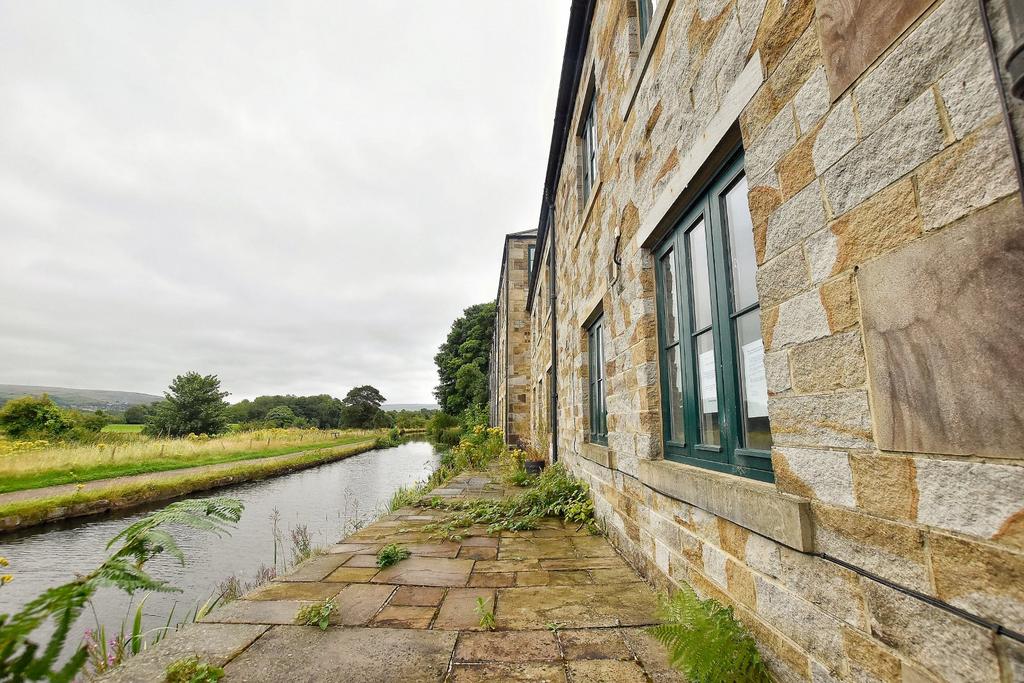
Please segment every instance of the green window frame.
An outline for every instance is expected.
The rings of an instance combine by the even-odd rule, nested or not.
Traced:
[[[646,39],[656,8],[656,3],[652,0],[637,0],[639,35],[639,43],[642,47]]]
[[[760,309],[755,281],[756,264],[742,152],[737,152],[688,208],[670,234],[655,248],[658,323],[665,458],[769,482],[775,480],[771,467],[771,434],[767,411],[767,393],[760,325]]]
[[[607,446],[607,417],[604,344],[603,325],[603,315],[598,315],[587,329],[588,349],[589,418],[589,442]]]

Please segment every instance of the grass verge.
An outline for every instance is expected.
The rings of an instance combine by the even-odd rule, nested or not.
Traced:
[[[0,506],[0,531],[26,527],[60,519],[98,514],[113,510],[123,509],[147,503],[179,497],[198,491],[276,476],[341,459],[374,449],[376,440],[371,439],[344,447],[334,447],[271,462],[253,462],[211,472],[183,474],[179,477],[137,482],[62,495],[20,501]]]
[[[158,455],[149,459],[97,464],[79,470],[56,470],[36,472],[18,475],[5,475],[0,483],[0,493],[5,493],[60,485],[81,483],[119,477],[152,473],[275,456],[333,447],[359,442],[366,439],[365,432],[331,440],[312,443],[295,443],[260,449],[236,451],[212,451],[195,455],[162,457]]]
[[[109,424],[104,426],[101,431],[107,433],[117,433],[138,434],[142,432],[144,425],[140,424]]]

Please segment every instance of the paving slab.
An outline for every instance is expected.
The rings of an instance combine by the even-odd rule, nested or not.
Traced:
[[[411,629],[425,629],[429,627],[436,611],[436,607],[418,606],[387,605],[373,618],[372,626],[384,626]]]
[[[264,625],[196,623],[186,626],[180,631],[169,636],[147,651],[145,656],[132,657],[100,680],[111,683],[133,683],[139,681],[164,681],[166,666],[181,658],[196,656],[216,666],[222,666],[248,647],[271,627]]]
[[[376,555],[366,554],[354,555],[342,565],[347,568],[377,568],[377,559]]]
[[[287,681],[291,682],[356,681],[363,683],[421,683],[442,681],[445,676],[457,633],[414,629],[366,628],[332,628],[322,632],[317,627],[295,627],[273,628],[225,667],[226,681]]]
[[[511,663],[493,663],[491,664],[457,664],[453,666],[451,676],[448,680],[452,683],[493,683],[497,681],[512,683],[566,683],[565,673],[561,664],[532,663],[525,664]]]
[[[644,584],[624,583],[603,585],[519,587],[499,589],[495,616],[499,629],[531,629],[544,628],[546,623],[559,622],[568,628],[587,628],[654,624],[658,604],[655,592]]]
[[[633,661],[599,660],[587,660],[571,661],[566,665],[569,683],[647,683],[647,678],[642,667]]]
[[[297,614],[300,608],[312,601],[286,600],[237,600],[224,605],[220,606],[201,619],[201,623],[259,624],[278,625],[293,624],[297,623]]]
[[[378,570],[375,566],[367,568],[343,566],[330,573],[324,580],[328,582],[359,583],[363,583],[368,582],[378,574]]]
[[[348,553],[334,553],[315,556],[303,562],[287,574],[276,577],[274,581],[287,582],[312,581],[320,581],[346,562],[352,556]]]
[[[473,560],[413,556],[380,571],[371,581],[378,583],[388,583],[406,585],[439,586],[461,587],[467,585],[474,564]]]
[[[330,621],[347,626],[355,626],[367,624],[384,605],[395,591],[395,585],[352,584],[347,586],[334,598],[338,609],[331,614]]]
[[[558,631],[558,639],[567,660],[593,659],[615,659],[630,660],[634,657],[626,644],[621,633],[618,629],[571,629]]]
[[[515,573],[509,572],[485,572],[483,573],[475,572],[471,575],[468,587],[510,587],[515,585]]]
[[[460,549],[457,556],[461,559],[486,560],[493,560],[497,559],[498,552],[498,548],[479,546],[465,546]]]
[[[545,631],[488,632],[464,633],[460,635],[455,652],[455,662],[506,662],[559,661],[561,657],[557,640],[553,632]]]
[[[479,623],[480,617],[475,610],[477,605],[476,600],[481,597],[488,605],[493,610],[495,590],[483,588],[455,588],[449,590],[445,597],[433,626],[434,629],[462,630],[482,630]]]
[[[314,601],[332,598],[338,594],[344,586],[337,583],[315,582],[272,582],[244,596],[243,600],[287,600]]]
[[[390,601],[389,605],[422,606],[435,607],[441,603],[445,593],[445,589],[441,587],[400,586]]]

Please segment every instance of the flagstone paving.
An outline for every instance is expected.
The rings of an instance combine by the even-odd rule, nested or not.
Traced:
[[[212,613],[115,670],[109,681],[163,681],[165,665],[192,652],[225,669],[225,681],[446,681],[657,682],[682,680],[667,664],[665,651],[643,628],[655,623],[656,595],[604,539],[549,518],[535,531],[488,534],[485,527],[471,526],[458,540],[444,541],[423,528],[445,515],[444,511],[409,506],[357,532],[283,576]],[[431,494],[455,499],[498,498],[514,493],[481,473],[464,473]],[[338,606],[326,631],[296,623],[301,606],[332,597]],[[376,567],[376,552],[387,543],[401,543],[412,556],[384,570]],[[478,598],[494,613],[495,631],[480,627]]]

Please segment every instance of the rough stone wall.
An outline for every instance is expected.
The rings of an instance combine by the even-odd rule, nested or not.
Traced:
[[[1022,213],[975,1],[921,2],[902,30],[873,39],[877,53],[835,93],[826,66],[836,44],[821,41],[849,6],[869,17],[876,2],[825,0],[676,0],[670,3],[632,106],[627,108],[638,57],[634,7],[629,0],[599,0],[593,18],[580,91],[595,79],[599,174],[589,203],[581,202],[574,141],[570,138],[556,194],[559,456],[592,485],[598,512],[615,543],[656,583],[686,582],[730,605],[751,629],[780,680],[903,680],[1004,681],[1024,679],[1024,645],[887,584],[919,592],[1018,633],[1024,632],[1024,489],[1021,369]],[[656,220],[674,183],[716,116],[730,107],[735,84],[751,63],[762,82],[739,117],[754,222],[776,480],[772,491],[805,500],[813,552],[802,552],[644,484],[641,463],[663,457],[653,263],[641,229]],[[587,444],[587,348],[582,323],[600,305],[605,316],[608,448]],[[532,326],[530,385],[534,386],[551,362],[546,312]],[[545,424],[532,420],[534,444]],[[580,94],[570,128],[579,126]],[[537,293],[548,293],[543,269]]]
[[[551,443],[550,397],[551,381],[548,372],[551,367],[551,337],[552,327],[549,286],[550,282],[548,265],[550,241],[547,241],[542,250],[537,253],[535,267],[537,271],[536,280],[528,314],[531,322],[529,348],[529,371],[528,382],[530,438],[524,445],[531,450],[544,455],[549,454]]]
[[[536,240],[534,235],[511,235],[506,238],[505,262],[503,266],[496,308],[496,333],[491,352],[492,369],[495,380],[491,398],[494,425],[505,430],[506,442],[511,445],[522,446],[530,439],[530,410],[528,380],[532,357],[530,353],[530,319],[526,307],[529,271],[528,248]]]

